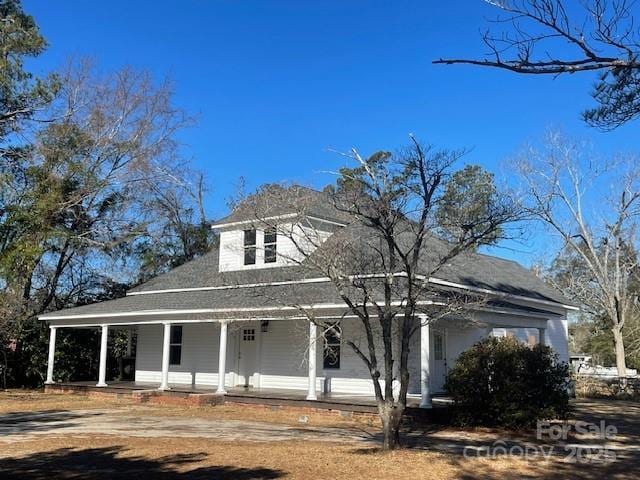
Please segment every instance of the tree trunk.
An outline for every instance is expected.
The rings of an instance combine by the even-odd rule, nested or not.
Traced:
[[[382,421],[383,433],[383,451],[389,451],[394,450],[400,446],[400,429],[403,412],[401,407],[390,405],[384,405],[380,410],[380,416]]]
[[[612,329],[614,340],[616,360],[616,364],[618,372],[618,376],[621,378],[625,378],[627,375],[624,341],[623,334],[620,328],[615,325]]]
[[[0,348],[2,348],[3,360],[3,364],[0,368],[2,369],[2,378],[3,380],[2,385],[2,389],[5,390],[7,389],[7,377],[8,361],[6,349],[7,348],[5,345],[1,345]]]

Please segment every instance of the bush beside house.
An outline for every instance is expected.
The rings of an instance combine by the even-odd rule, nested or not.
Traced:
[[[477,343],[468,350],[462,353],[447,377],[445,388],[454,401],[453,416],[454,422],[459,425],[503,426],[510,428],[528,427],[534,425],[538,419],[565,418],[568,411],[569,370],[567,364],[561,362],[551,348],[541,345],[531,347],[513,338],[487,338]]]

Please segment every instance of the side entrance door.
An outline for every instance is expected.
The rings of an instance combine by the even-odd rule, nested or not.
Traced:
[[[446,346],[446,330],[435,330],[434,328],[432,336],[432,342],[433,374],[431,377],[431,387],[434,393],[438,393],[444,391],[444,385],[447,373]]]
[[[238,386],[255,386],[257,363],[258,330],[252,325],[248,325],[241,328],[239,337],[238,362]]]

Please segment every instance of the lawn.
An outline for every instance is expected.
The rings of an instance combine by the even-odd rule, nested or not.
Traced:
[[[138,479],[259,479],[290,478],[373,479],[392,478],[473,479],[498,478],[507,480],[524,478],[639,479],[638,456],[629,456],[610,463],[577,463],[561,458],[526,460],[504,456],[493,459],[466,458],[458,453],[432,451],[425,444],[387,454],[380,453],[375,444],[333,441],[269,440],[269,432],[288,424],[296,428],[286,427],[291,435],[303,434],[314,429],[330,432],[334,426],[359,432],[376,429],[357,420],[321,415],[309,418],[305,425],[298,422],[299,414],[242,406],[192,407],[188,408],[133,406],[125,402],[66,395],[46,395],[41,393],[12,391],[0,394],[0,427],[15,421],[16,416],[37,412],[74,412],[109,411],[111,416],[126,415],[146,421],[185,422],[186,435],[178,438],[136,431],[136,435],[76,433],[37,431],[36,424],[26,424],[25,431],[34,433],[18,440],[9,435],[0,436],[0,478],[53,479],[133,478]],[[639,410],[637,403],[577,403],[577,414],[590,421],[600,417],[619,425],[624,444],[639,445],[637,433]],[[237,440],[203,438],[192,425],[232,423],[240,418],[267,438],[262,441],[244,441],[242,431],[237,431]],[[438,429],[426,434],[437,438],[475,440],[482,438],[488,441],[505,436],[502,432],[476,431],[459,431],[451,429]]]

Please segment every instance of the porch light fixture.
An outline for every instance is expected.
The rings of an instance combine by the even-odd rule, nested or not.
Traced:
[[[268,320],[263,320],[261,323],[261,331],[262,333],[266,333],[268,332],[269,322]]]

